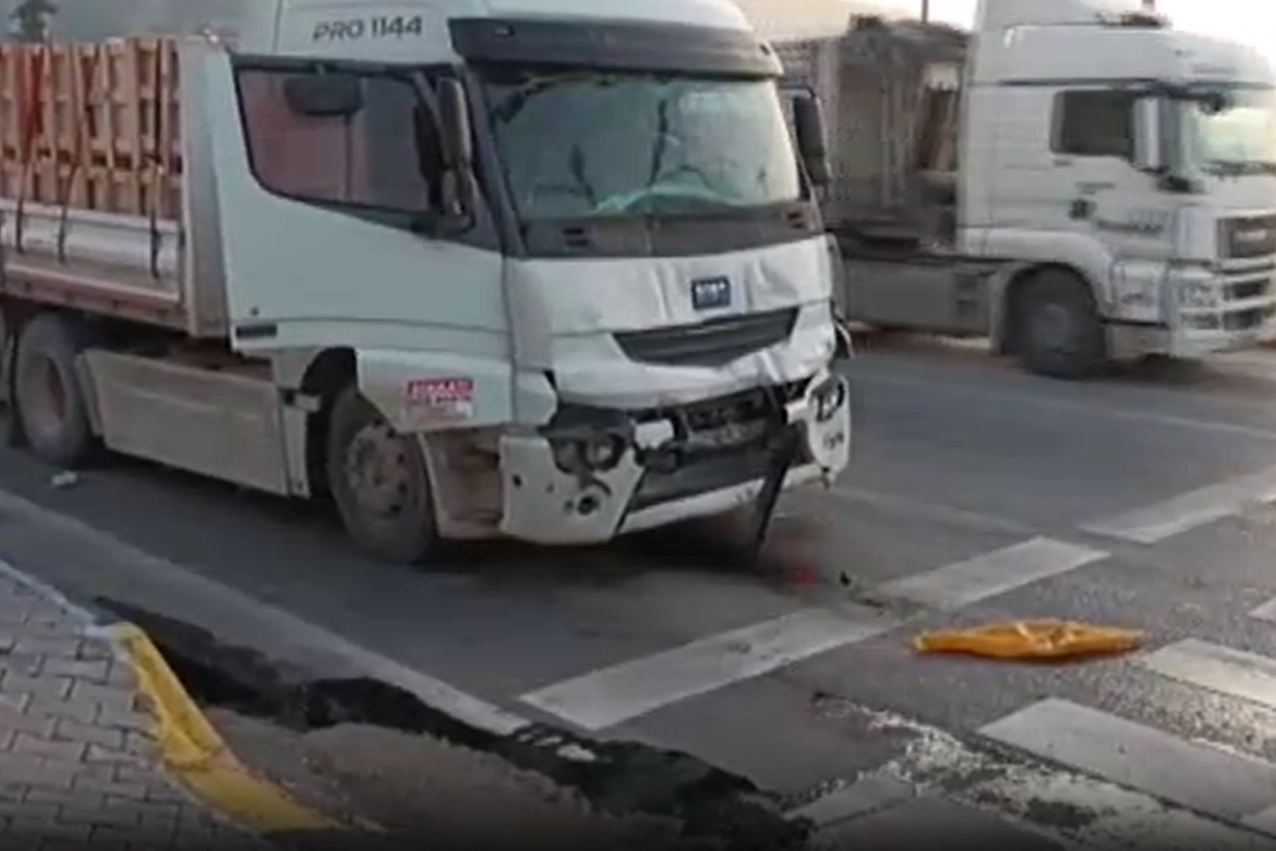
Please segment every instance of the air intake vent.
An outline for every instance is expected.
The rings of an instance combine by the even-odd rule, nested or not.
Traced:
[[[626,355],[636,361],[655,364],[679,366],[721,366],[754,352],[768,348],[786,340],[791,336],[799,310],[795,307],[768,312],[729,317],[692,325],[646,331],[616,333],[615,339]]]

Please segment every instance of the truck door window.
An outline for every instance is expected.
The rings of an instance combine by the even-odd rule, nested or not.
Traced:
[[[1054,136],[1051,149],[1056,153],[1074,156],[1132,158],[1134,154],[1135,136],[1134,120],[1136,97],[1133,93],[1108,90],[1065,91],[1055,97]]]
[[[375,74],[361,75],[363,107],[354,115],[314,117],[295,113],[284,96],[284,84],[293,71],[246,69],[238,71],[238,85],[250,162],[256,177],[264,188],[288,198],[331,206],[415,213],[428,210],[433,193],[421,170],[413,118],[418,99],[409,79]]]

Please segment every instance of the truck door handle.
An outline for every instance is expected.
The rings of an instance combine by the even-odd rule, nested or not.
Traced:
[[[1078,220],[1088,218],[1093,211],[1094,203],[1087,199],[1076,199],[1071,204],[1069,215],[1073,219]]]

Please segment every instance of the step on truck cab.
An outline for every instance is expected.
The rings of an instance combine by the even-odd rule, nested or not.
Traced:
[[[778,489],[833,478],[847,465],[851,427],[846,381],[832,369],[839,342],[831,308],[832,257],[808,173],[820,173],[820,118],[812,103],[800,151],[789,140],[777,87],[780,65],[729,0],[657,0],[648,3],[560,0],[279,0],[246,6],[250,19],[227,36],[0,47],[13,73],[4,154],[14,175],[1,191],[7,380],[19,435],[44,459],[78,464],[95,444],[273,493],[301,497],[330,492],[350,534],[371,552],[400,561],[428,558],[438,540],[502,536],[550,544],[584,544],[773,498]],[[97,110],[116,110],[138,122],[108,121]]]
[[[1162,355],[1191,359],[1276,338],[1276,80],[1266,60],[1244,45],[1175,30],[1167,19],[1144,10],[1141,0],[980,0],[973,33],[913,21],[860,18],[842,35],[775,45],[791,74],[789,90],[815,92],[827,106],[833,179],[823,200],[825,216],[846,254],[846,279],[839,299],[847,318],[876,326],[992,339],[996,351],[1017,353],[1037,372],[1062,377],[1088,376],[1107,359]]]

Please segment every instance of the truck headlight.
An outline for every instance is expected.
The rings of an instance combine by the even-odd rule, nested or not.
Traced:
[[[1202,309],[1215,308],[1220,302],[1218,289],[1211,281],[1181,281],[1178,288],[1179,301],[1185,307]]]
[[[563,472],[575,475],[585,472],[600,472],[610,470],[618,464],[624,452],[625,444],[619,436],[608,434],[600,434],[587,438],[551,439],[551,449],[555,465]]]

